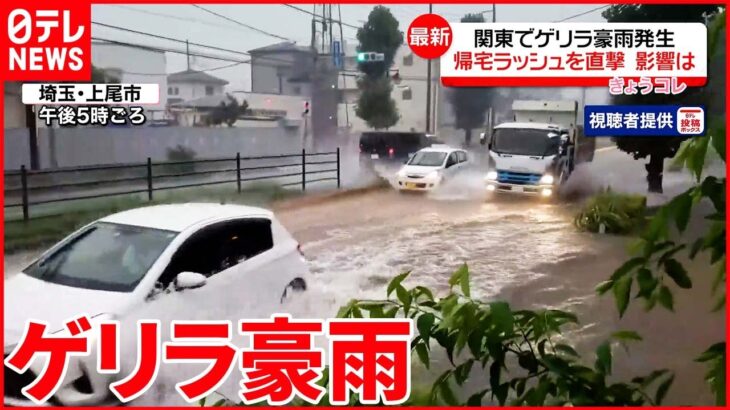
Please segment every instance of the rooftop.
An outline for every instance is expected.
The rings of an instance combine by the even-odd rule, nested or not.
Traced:
[[[224,80],[201,71],[191,70],[187,70],[175,73],[168,75],[167,79],[168,83],[202,83],[220,85],[227,85],[228,81]]]
[[[214,221],[240,217],[263,217],[270,218],[274,215],[268,210],[261,208],[231,204],[203,203],[188,203],[184,204],[168,204],[137,208],[113,214],[101,219],[102,222],[145,227],[176,232],[181,232],[194,225],[209,223]]]
[[[249,51],[250,54],[257,54],[277,52],[303,52],[310,53],[313,51],[311,47],[307,46],[301,46],[291,42],[282,42],[262,47],[250,50]]]
[[[224,94],[215,95],[207,96],[195,99],[177,102],[170,104],[170,107],[177,108],[212,108],[220,106],[221,102],[225,102],[226,104],[230,101],[228,96]]]
[[[552,123],[526,122],[510,122],[500,124],[494,127],[496,129],[504,128],[519,129],[560,129],[565,127]]]

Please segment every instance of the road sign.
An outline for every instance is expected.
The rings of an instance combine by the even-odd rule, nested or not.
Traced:
[[[343,62],[341,50],[341,45],[340,41],[333,41],[332,44],[332,49],[333,63],[336,68],[341,69],[343,68]]]

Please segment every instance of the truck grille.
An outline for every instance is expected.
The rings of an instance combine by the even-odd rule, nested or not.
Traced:
[[[526,185],[533,185],[538,184],[542,176],[541,174],[530,173],[516,172],[510,171],[498,170],[498,182],[504,183]]]

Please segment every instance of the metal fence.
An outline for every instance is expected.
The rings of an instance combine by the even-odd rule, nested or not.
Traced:
[[[299,186],[304,192],[309,184],[327,181],[336,181],[337,187],[341,186],[340,148],[335,151],[309,153],[304,150],[295,154],[249,157],[236,153],[235,157],[156,162],[149,158],[143,163],[136,163],[40,170],[27,170],[24,165],[17,171],[5,171],[5,208],[22,208],[23,220],[29,220],[31,206],[126,195],[146,194],[148,200],[153,201],[155,192],[160,191],[236,183],[238,192],[242,192],[242,185],[248,182],[274,180],[280,187]]]

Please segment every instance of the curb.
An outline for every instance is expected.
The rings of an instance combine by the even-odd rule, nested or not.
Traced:
[[[298,208],[317,205],[330,201],[348,198],[353,196],[364,195],[370,193],[389,189],[391,186],[373,185],[368,185],[370,186],[348,189],[342,189],[332,192],[317,194],[307,195],[295,198],[276,201],[270,207],[275,210],[288,210],[294,208]]]

